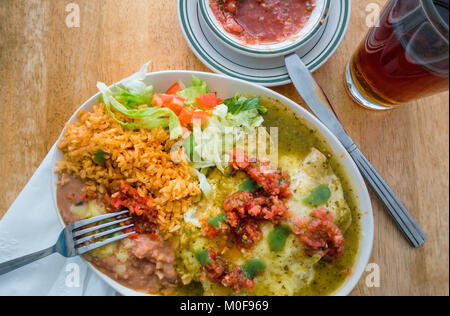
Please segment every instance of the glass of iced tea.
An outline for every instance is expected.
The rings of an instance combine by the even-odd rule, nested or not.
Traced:
[[[448,90],[449,86],[449,0],[391,0],[383,11],[378,22],[369,32],[367,36],[349,63],[346,72],[346,79],[348,91],[356,102],[369,109],[382,110],[392,108],[416,99]]]

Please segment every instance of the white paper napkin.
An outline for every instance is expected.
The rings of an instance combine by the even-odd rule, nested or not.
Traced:
[[[53,201],[51,185],[53,180],[52,159],[55,147],[53,147],[18,197],[0,222],[0,262],[4,262],[30,253],[44,249],[54,244],[63,228],[58,218]],[[72,296],[91,295],[116,295],[116,292],[100,279],[79,257],[67,259],[56,253],[51,256],[0,277],[0,295],[4,296],[9,295],[50,295],[54,296],[67,295]]]

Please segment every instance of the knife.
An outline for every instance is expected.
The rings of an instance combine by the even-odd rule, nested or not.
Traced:
[[[285,57],[286,66],[291,79],[298,92],[311,110],[328,128],[339,140],[348,152],[356,164],[360,171],[393,218],[404,235],[413,247],[417,248],[424,244],[428,239],[426,235],[391,189],[363,154],[348,134],[339,120],[331,104],[323,90],[315,80],[310,72],[297,54],[293,53]]]

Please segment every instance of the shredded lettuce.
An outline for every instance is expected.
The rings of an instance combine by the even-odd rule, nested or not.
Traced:
[[[226,117],[229,123],[236,127],[240,127],[245,131],[251,131],[255,129],[257,127],[261,126],[264,121],[263,117],[260,114],[257,109],[252,109],[254,110],[250,110],[242,112],[236,115],[228,114]]]
[[[237,94],[232,98],[228,99],[223,102],[228,108],[228,110],[231,114],[236,115],[246,111],[254,110],[255,109],[259,111],[259,112],[263,114],[267,113],[267,108],[261,105],[260,104],[260,97],[252,98],[247,98],[243,97],[238,94]]]
[[[204,195],[208,197],[210,195],[211,191],[211,185],[209,184],[205,175],[199,171],[195,169],[194,170],[198,178],[201,191],[205,194]]]
[[[184,142],[185,151],[191,164],[194,169],[200,183],[200,188],[206,197],[211,193],[211,187],[205,175],[201,171],[211,167],[216,167],[223,173],[228,165],[228,157],[227,152],[235,147],[236,142],[240,139],[247,133],[253,131],[263,123],[264,119],[256,108],[240,112],[237,116],[229,113],[228,108],[225,104],[221,104],[214,109],[213,114],[208,120],[207,124],[203,129],[198,125],[194,125],[193,132]]]
[[[97,86],[101,93],[101,98],[104,103],[108,113],[113,119],[125,128],[133,130],[140,129],[151,129],[159,127],[168,127],[170,131],[170,139],[176,139],[182,136],[182,129],[178,118],[174,112],[167,108],[157,108],[149,107],[137,110],[137,106],[145,104],[150,105],[153,94],[153,87],[145,83],[146,72],[150,62],[148,62],[136,73],[126,79],[112,91],[103,83],[98,82]],[[117,118],[116,113],[118,113],[131,121],[125,122]]]
[[[122,81],[122,86],[126,89],[132,94],[137,95],[143,95],[143,96],[147,95],[153,91],[153,87],[152,86],[145,83],[145,79],[150,62],[148,62],[142,66],[138,72],[132,75],[126,79]]]
[[[133,109],[141,105],[147,104],[145,105],[151,106],[151,101],[153,96],[153,92],[152,89],[148,91],[145,95],[139,94],[134,94],[129,91],[118,86],[115,90],[114,96],[116,100],[122,101],[123,104],[129,109]]]
[[[114,120],[125,128],[133,130],[140,129],[151,129],[159,127],[168,127],[170,131],[170,139],[176,139],[182,136],[182,129],[178,118],[174,112],[167,108],[154,108],[132,109],[127,108],[126,106],[117,101],[110,89],[103,83],[98,82],[97,86],[102,94],[102,98],[108,113]],[[125,122],[118,119],[115,112],[119,113],[123,116],[131,120],[130,122]]]
[[[228,108],[224,103],[216,107],[203,130],[198,126],[194,126],[192,138],[189,142],[189,154],[194,168],[204,168],[216,166],[223,173],[228,165],[228,157],[227,152],[234,148],[237,141],[244,137],[246,133],[254,131],[258,127],[265,121],[256,109],[244,111],[236,115],[229,113]]]
[[[208,93],[208,90],[207,85],[205,81],[203,81],[194,75],[192,75],[192,81],[191,86],[184,89],[178,92],[177,91],[177,95],[186,99],[189,100],[186,104],[191,106],[196,104],[195,98]]]
[[[146,105],[150,106],[153,95],[153,86],[149,85],[145,83],[146,72],[150,62],[143,65],[139,71],[126,79],[120,84],[115,87],[113,91],[113,95],[116,100],[120,101],[129,109],[133,109],[138,106],[146,104]]]

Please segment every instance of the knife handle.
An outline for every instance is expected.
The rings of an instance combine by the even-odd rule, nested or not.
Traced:
[[[419,225],[415,221],[398,198],[396,196],[387,184],[355,144],[353,149],[349,152],[359,169],[381,201],[382,201],[400,229],[412,246],[416,248],[422,245],[427,241],[427,237]]]

